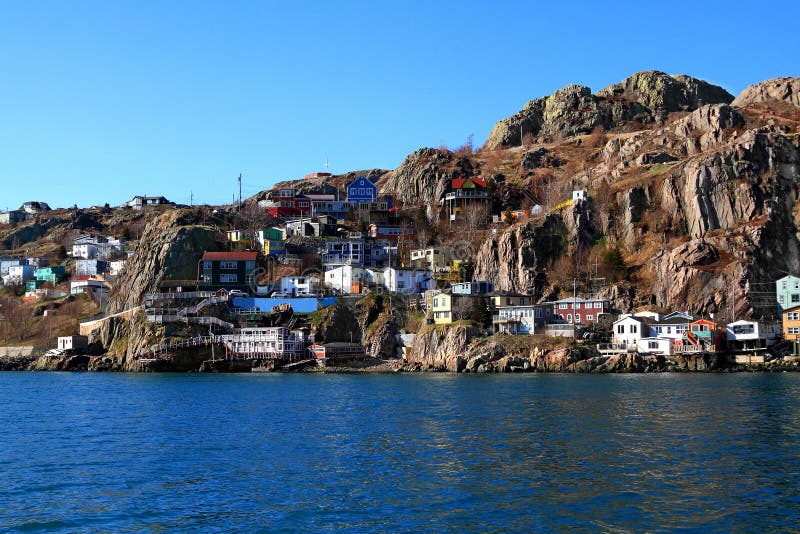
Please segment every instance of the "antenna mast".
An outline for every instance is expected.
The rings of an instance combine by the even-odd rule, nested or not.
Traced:
[[[239,191],[239,208],[241,208],[242,198],[242,177],[241,172],[238,177]]]

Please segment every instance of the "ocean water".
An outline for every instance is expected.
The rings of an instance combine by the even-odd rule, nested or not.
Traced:
[[[0,373],[0,530],[30,532],[223,532],[330,531],[367,532],[510,531],[649,532],[670,531],[730,532],[799,531],[800,522],[800,374],[518,375],[265,375]]]

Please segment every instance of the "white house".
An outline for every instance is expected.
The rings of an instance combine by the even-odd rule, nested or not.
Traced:
[[[58,345],[58,349],[65,350],[78,350],[87,349],[89,345],[87,336],[74,335],[72,336],[68,336],[58,337],[57,343]]]
[[[650,337],[650,327],[646,318],[638,317],[628,315],[616,320],[613,324],[613,344],[622,345],[628,348],[637,346],[638,341],[644,338]]]
[[[650,327],[652,335],[661,338],[668,338],[674,341],[682,341],[688,331],[689,324],[700,317],[686,312],[672,312],[661,317],[660,320],[651,322]]]
[[[386,289],[391,292],[408,293],[421,293],[428,289],[435,287],[435,281],[428,270],[407,269],[399,269],[388,267],[383,271],[383,284]]]
[[[726,329],[726,335],[729,349],[735,350],[754,350],[767,348],[777,342],[781,334],[781,328],[779,323],[741,320],[727,324]]]
[[[118,239],[87,235],[80,237],[74,241],[72,249],[72,256],[76,258],[91,259],[108,259],[115,253],[121,253],[125,250],[126,243]]]
[[[448,250],[441,248],[426,248],[424,249],[416,249],[410,251],[410,260],[413,266],[422,268],[426,268],[436,272],[448,266],[450,262],[451,258]]]
[[[93,293],[98,293],[107,290],[104,281],[85,278],[83,279],[76,279],[70,282],[70,294]]]
[[[496,332],[502,332],[516,334],[533,334],[542,331],[546,323],[552,321],[554,316],[552,303],[546,303],[534,304],[532,303],[527,305],[516,305],[498,306],[496,309],[496,315],[493,315],[493,325]]]
[[[33,279],[34,275],[34,267],[26,264],[24,265],[11,265],[8,269],[8,274],[2,277],[5,285],[23,284],[27,281]]]
[[[637,351],[641,354],[655,354],[668,356],[672,354],[673,340],[668,338],[654,337],[643,337],[636,342]]]
[[[362,288],[368,285],[383,285],[383,272],[350,265],[344,265],[329,270],[325,272],[324,280],[325,286],[343,293],[360,293]]]
[[[115,276],[119,275],[121,271],[125,264],[125,260],[117,260],[109,262],[110,275]]]
[[[281,278],[281,286],[280,291],[283,295],[293,297],[301,297],[316,296],[319,288],[319,280],[311,276],[289,276]]]

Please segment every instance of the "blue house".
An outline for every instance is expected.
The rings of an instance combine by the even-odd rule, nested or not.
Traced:
[[[377,186],[364,176],[360,176],[353,181],[347,188],[347,198],[349,202],[372,202],[377,201]]]

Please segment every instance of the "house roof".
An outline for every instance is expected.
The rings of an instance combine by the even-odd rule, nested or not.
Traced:
[[[480,188],[486,188],[487,184],[485,179],[477,178],[463,178],[459,179],[452,179],[452,189],[459,189],[463,188],[466,182],[470,181]]]
[[[785,313],[790,312],[800,311],[800,305],[789,308],[787,308],[783,310],[783,314],[787,314]]]
[[[552,302],[555,303],[573,303],[573,302],[577,303],[598,302],[607,302],[609,299],[585,299],[581,297],[570,297],[562,299]]]
[[[630,315],[623,318],[617,319],[614,324],[627,320],[632,320],[637,322],[641,324],[648,324],[646,325],[656,324],[650,318]]]
[[[203,261],[251,261],[257,260],[258,252],[253,252],[248,251],[244,252],[205,252],[202,258]]]
[[[655,321],[650,323],[651,325],[658,326],[679,325],[688,324],[694,321],[692,319],[688,319],[684,317],[675,317],[670,319],[663,319],[659,321]]]

